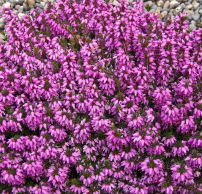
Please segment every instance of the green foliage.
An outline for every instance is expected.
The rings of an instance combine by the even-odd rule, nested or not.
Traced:
[[[148,3],[145,7],[148,12],[150,11],[150,7]]]
[[[61,64],[56,62],[57,61],[52,61],[53,69],[53,73],[59,73],[60,69],[62,65]]]
[[[1,91],[2,95],[6,97],[9,93],[10,92],[6,89],[5,89]]]
[[[1,33],[3,36],[3,40],[7,42],[8,41],[8,37],[6,35],[4,31],[1,32]]]

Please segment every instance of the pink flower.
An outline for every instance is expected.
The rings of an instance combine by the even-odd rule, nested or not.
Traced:
[[[80,178],[81,181],[83,181],[83,183],[86,187],[90,186],[93,182],[93,178],[91,177],[86,177],[86,179],[84,175],[83,174]]]
[[[29,161],[27,162],[22,164],[22,167],[24,171],[25,171],[27,175],[34,178],[36,176],[38,176],[42,174],[43,172],[43,165],[42,161]]]
[[[153,149],[153,153],[156,155],[160,155],[165,152],[165,150],[162,144],[158,145],[156,145]]]
[[[101,187],[102,190],[107,193],[112,193],[112,189],[115,189],[116,188],[114,184],[110,183],[112,184],[103,184]]]
[[[163,188],[162,187],[161,192],[165,192],[165,194],[173,194],[174,190],[172,185],[168,186],[167,188]]]
[[[172,150],[173,155],[176,156],[177,155],[181,157],[182,156],[186,155],[187,151],[189,151],[189,149],[185,144],[184,146],[178,147],[173,147]]]
[[[178,130],[182,131],[182,133],[188,133],[192,128],[192,130],[196,130],[196,126],[194,121],[194,117],[193,116],[189,116],[188,119],[182,121],[180,125],[177,129]]]
[[[26,191],[26,187],[24,186],[22,187],[13,187],[12,189],[12,193],[16,194],[21,192],[25,192]]]
[[[183,182],[188,179],[191,180],[193,179],[193,175],[192,170],[190,167],[179,165],[181,164],[175,164],[171,166],[171,169],[173,174],[171,175],[173,179],[174,180],[178,182],[178,183]]]
[[[157,180],[163,176],[163,165],[162,161],[158,159],[155,160],[147,158],[141,163],[140,167],[141,165],[141,170],[150,176],[147,177],[151,178],[151,181]]]
[[[150,108],[144,112],[148,113],[147,114],[147,121],[145,122],[154,122],[152,121],[156,118],[155,117],[153,114],[153,110],[154,109]]]
[[[137,146],[142,148],[146,145],[149,146],[152,140],[152,137],[148,135],[146,135],[148,132],[146,132],[146,133],[145,136],[141,136],[139,131],[135,133],[134,133],[132,138],[131,138],[135,144]]]
[[[33,187],[30,186],[29,191],[31,194],[47,194],[51,192],[52,190],[50,187],[46,186],[37,186],[37,185]]]
[[[162,140],[166,146],[170,146],[168,145],[172,146],[176,141],[176,138],[173,136],[172,136],[168,139],[164,137],[163,136]]]
[[[98,174],[92,176],[93,179],[99,182],[100,182],[106,179],[106,178],[103,172],[99,172]]]
[[[129,120],[128,127],[130,127],[135,129],[143,125],[143,119],[140,115],[140,117],[138,117],[130,121]],[[128,115],[130,116],[127,116],[127,120],[128,119],[132,118],[132,115]]]
[[[18,168],[16,169],[12,168],[11,170],[11,168],[7,170],[8,171],[4,170],[2,171],[1,175],[3,179],[5,182],[13,185],[17,185],[24,184],[25,182],[23,172],[22,170]]]
[[[132,185],[129,189],[131,194],[133,193],[136,194],[147,194],[148,192],[148,188],[146,186],[132,187]]]

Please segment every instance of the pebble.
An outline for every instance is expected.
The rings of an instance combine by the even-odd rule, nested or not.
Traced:
[[[198,14],[198,12],[200,8],[199,6],[195,11],[195,12],[193,13]]]
[[[36,3],[34,6],[34,8],[40,7],[39,8],[43,9],[43,7],[40,3]]]
[[[169,8],[170,4],[170,2],[168,1],[166,1],[163,7],[165,9]]]
[[[168,13],[167,11],[163,11],[161,14],[161,18],[163,19]]]
[[[183,7],[179,6],[175,9],[177,13],[182,12],[182,8]]]
[[[191,30],[191,31],[199,28],[198,25],[199,23],[202,27],[202,0],[148,0],[139,0],[144,2],[144,12],[157,13],[158,13],[159,18],[164,22],[169,18],[174,19],[180,12],[185,13],[187,13],[187,19],[189,26],[187,29]],[[49,2],[53,2],[54,5],[56,5],[58,0],[0,0],[0,8],[3,7],[11,7],[11,9],[20,19],[26,15],[24,14],[29,14],[31,10],[38,8],[40,8],[40,11],[46,10],[49,3]],[[1,32],[5,30],[5,27],[6,23],[1,13],[0,14],[0,40],[2,39],[2,35]],[[114,6],[118,4],[120,0],[110,0],[110,1]],[[138,0],[126,0],[130,3],[129,7],[132,9],[133,5],[132,3]],[[107,0],[102,0],[105,1]]]
[[[192,30],[190,31],[195,30],[196,30],[196,25],[192,24],[189,25],[189,30]]]
[[[196,10],[199,6],[201,4],[195,1],[191,4],[193,5],[193,9]]]
[[[175,0],[172,0],[170,3],[170,8],[176,8],[179,4],[180,3]]]
[[[152,1],[148,1],[144,3],[144,7],[146,7],[148,4],[150,8],[154,3]]]
[[[163,7],[164,3],[162,0],[159,0],[157,3],[158,8],[159,7]]]
[[[155,4],[154,3],[151,7],[151,9],[155,9],[155,11],[158,6]]]
[[[188,5],[187,5],[186,9],[189,10],[193,8],[193,6],[194,5],[190,4]]]
[[[192,18],[196,21],[200,18],[200,14],[195,14],[191,16],[193,17]]]
[[[11,7],[11,4],[8,2],[7,2],[3,4],[3,7],[7,8]]]
[[[184,3],[182,3],[181,6],[181,7],[183,11],[186,7]]]
[[[27,0],[26,2],[28,5],[30,9],[34,7],[35,3],[35,0]]]
[[[169,12],[170,10],[171,9],[164,8],[160,11],[162,12],[165,11]]]
[[[24,11],[28,11],[29,9],[28,5],[25,3],[23,3],[23,9]]]

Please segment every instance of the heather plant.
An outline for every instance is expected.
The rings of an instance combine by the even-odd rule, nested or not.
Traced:
[[[6,20],[7,43],[0,43],[0,175],[0,192],[5,193],[42,193],[46,194],[75,193],[95,194],[108,193],[129,193],[133,194],[162,193],[169,194],[176,193],[192,193],[196,194],[202,192],[202,134],[201,130],[202,120],[202,53],[202,29],[187,31],[186,15],[181,13],[174,19],[162,23],[156,14],[143,13],[143,2],[133,2],[133,10],[128,9],[128,1],[122,1],[115,7],[110,3],[106,3],[100,0],[73,1],[69,0],[59,0],[55,8],[51,2],[45,12],[31,11],[30,16],[26,15],[21,20],[8,8],[2,8],[3,16]]]

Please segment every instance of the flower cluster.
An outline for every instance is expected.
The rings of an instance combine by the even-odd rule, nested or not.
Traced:
[[[7,20],[6,30],[7,42],[0,44],[0,192],[5,193],[51,193],[55,194],[70,193],[86,194],[117,193],[139,194],[160,193],[172,194],[183,193],[189,193],[196,194],[202,191],[202,92],[202,29],[187,31],[186,15],[181,13],[174,20],[169,19],[165,22],[161,22],[157,14],[143,13],[143,2],[134,2],[132,10],[128,8],[129,3],[125,0],[114,6],[101,0],[58,0],[55,8],[51,2],[47,9],[40,13],[36,10],[25,16],[21,20],[8,8],[2,8],[3,17]]]

